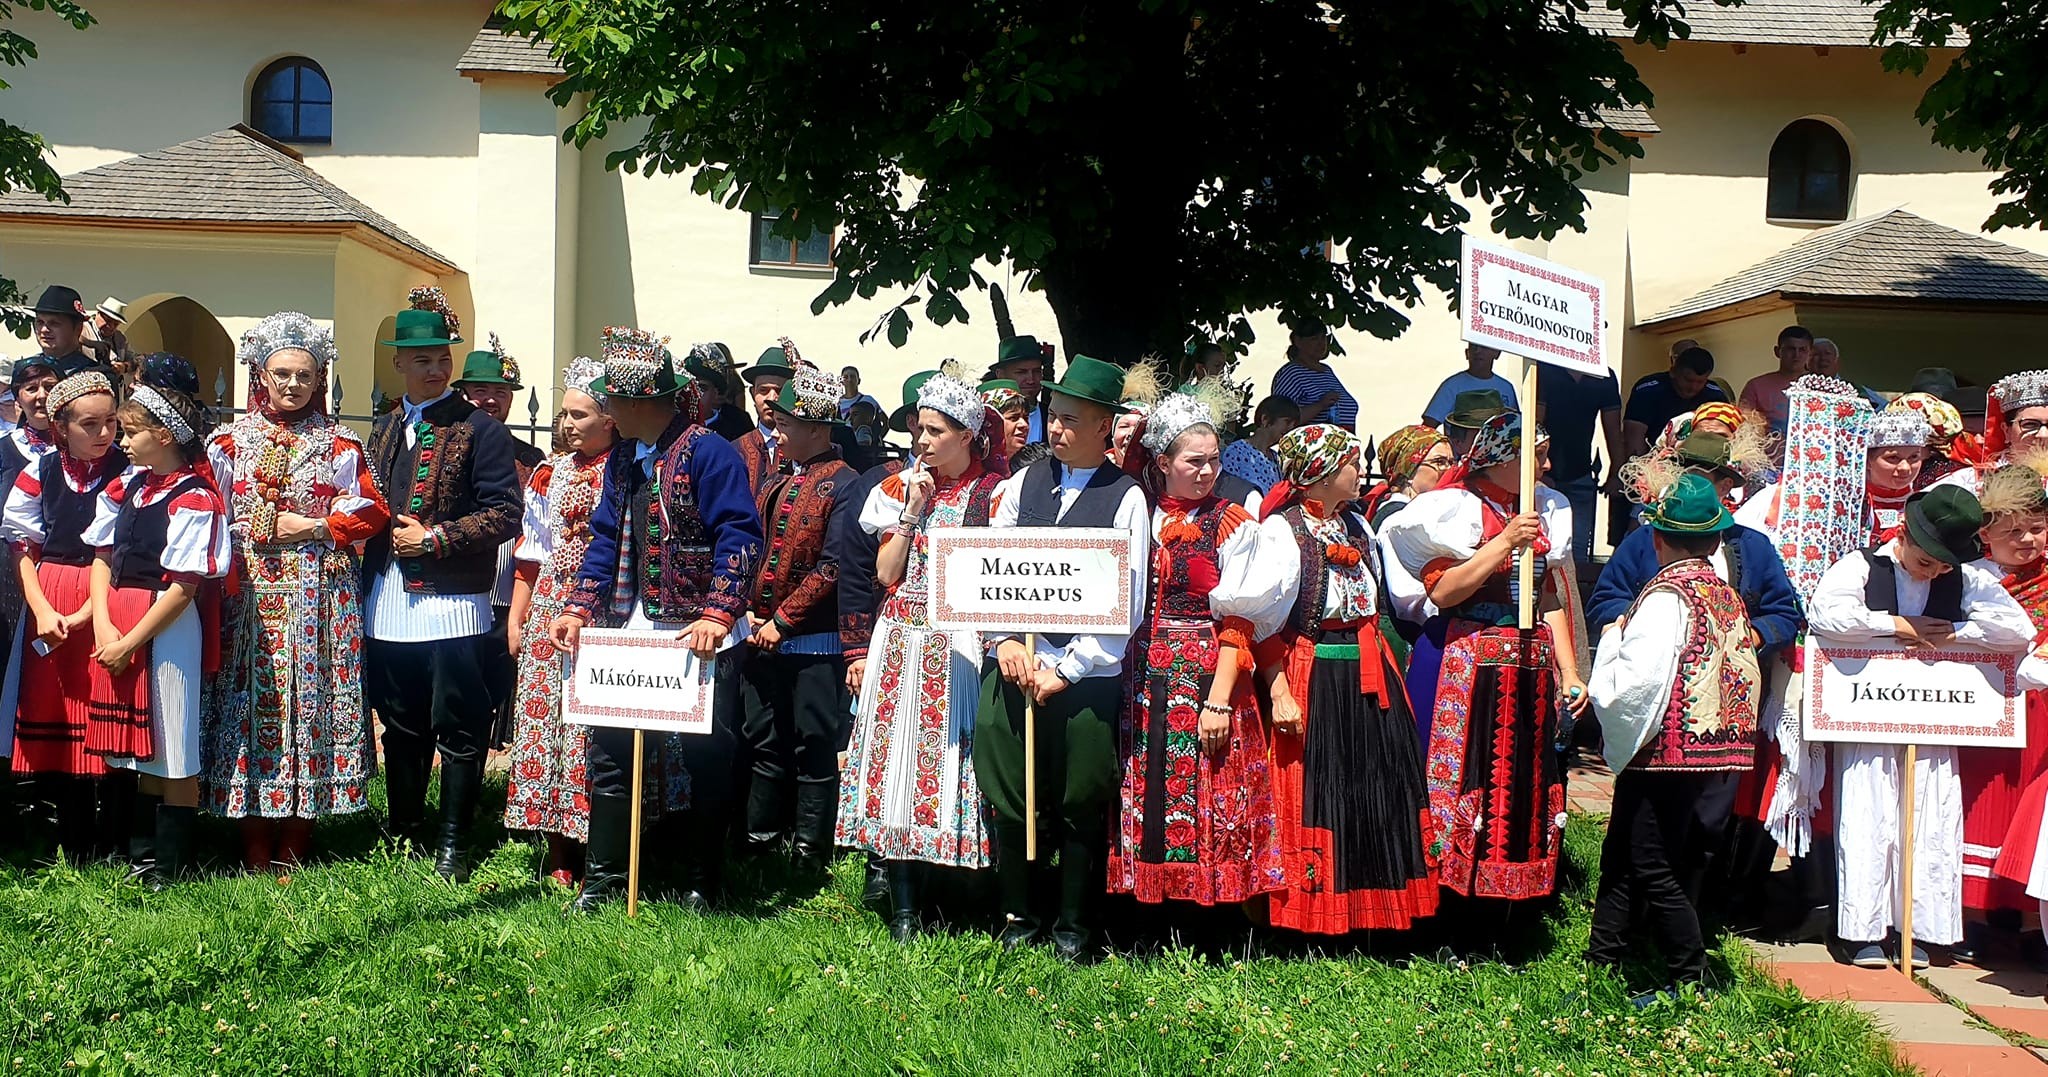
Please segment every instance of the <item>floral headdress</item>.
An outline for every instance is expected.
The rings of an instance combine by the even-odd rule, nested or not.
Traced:
[[[459,318],[447,301],[445,294],[440,288],[432,286],[417,286],[408,293],[408,303],[411,309],[430,311],[441,315],[445,322],[449,336],[459,338],[460,332]]]

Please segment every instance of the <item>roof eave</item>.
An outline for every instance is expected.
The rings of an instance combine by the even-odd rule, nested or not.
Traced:
[[[438,256],[400,241],[365,223],[350,221],[233,221],[196,218],[133,217],[61,210],[56,212],[24,212],[0,210],[0,223],[39,225],[68,221],[100,227],[141,230],[293,235],[331,235],[353,239],[372,249],[440,277],[461,273],[458,267]]]
[[[482,67],[458,67],[457,73],[461,76],[479,83],[489,80],[528,80],[544,83],[548,88],[568,78],[566,72],[541,72]]]

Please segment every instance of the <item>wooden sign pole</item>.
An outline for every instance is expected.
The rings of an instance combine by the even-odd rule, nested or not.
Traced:
[[[1901,924],[1900,971],[1910,978],[1913,974],[1913,947],[1914,933],[1913,910],[1914,891],[1913,882],[1915,828],[1917,746],[1909,745],[1905,748],[1902,786],[1901,909]]]
[[[1035,700],[1032,692],[1028,690],[1023,693],[1024,705],[1024,771],[1026,830],[1026,861],[1035,861],[1038,846],[1035,732]],[[1027,633],[1025,639],[1028,661],[1036,668],[1036,633]]]
[[[629,845],[627,914],[629,918],[636,918],[638,909],[642,819],[643,807],[644,757],[645,737],[643,729],[635,728],[633,750],[631,825]]]
[[[1519,513],[1527,513],[1535,511],[1537,476],[1536,430],[1538,362],[1524,357],[1522,383],[1520,389],[1521,428]],[[1535,547],[1532,543],[1521,551],[1518,567],[1518,626],[1523,632],[1535,628]]]

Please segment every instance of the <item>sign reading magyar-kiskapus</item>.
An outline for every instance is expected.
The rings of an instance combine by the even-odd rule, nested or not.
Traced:
[[[1604,341],[1608,311],[1603,281],[1565,266],[1464,236],[1461,252],[1461,336],[1465,341],[1495,347],[1504,352],[1597,375],[1607,374],[1609,367]]]
[[[952,630],[1079,633],[1128,633],[1131,621],[1131,534],[1117,529],[1071,528],[984,528],[934,528],[928,535],[932,594],[930,619],[935,627]]]
[[[1806,647],[1806,738],[1812,741],[2023,748],[2026,739],[2022,697],[2016,686],[2018,656],[1960,646],[1909,650],[1886,639],[1838,646],[1809,637]]]

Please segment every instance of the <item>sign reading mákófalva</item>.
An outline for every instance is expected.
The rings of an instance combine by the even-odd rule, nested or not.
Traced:
[[[2018,655],[1997,653],[1966,646],[1910,650],[1888,640],[1832,645],[1809,636],[1806,645],[1806,695],[1805,736],[1809,741],[1888,744],[1951,745],[2012,748],[2025,747],[2024,703],[2016,683]]]
[[[563,720],[567,723],[685,733],[712,732],[714,662],[701,661],[673,631],[586,629],[582,631],[563,688]]]
[[[951,630],[1071,633],[1129,633],[1132,619],[1132,535],[1118,528],[935,528],[927,534],[931,582],[930,619],[934,627]]]
[[[1604,342],[1607,311],[1603,281],[1558,264],[1481,241],[1465,234],[1461,249],[1460,303],[1462,340],[1493,347],[1505,352],[1599,376],[1610,370]]]

